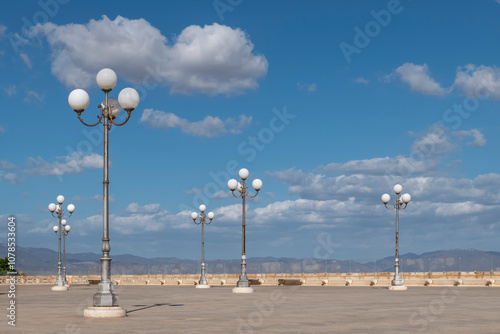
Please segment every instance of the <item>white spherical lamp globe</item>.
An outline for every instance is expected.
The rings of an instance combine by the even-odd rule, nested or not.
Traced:
[[[382,202],[385,204],[387,204],[390,200],[390,195],[388,194],[383,194],[381,197]]]
[[[128,87],[126,88],[125,88],[119,93],[118,100],[123,109],[128,110],[132,110],[136,108],[139,103],[140,99],[138,92],[135,89]]]
[[[233,179],[230,179],[227,184],[228,188],[232,191],[233,191],[237,188],[238,184],[237,180]]]
[[[238,174],[239,176],[242,180],[246,180],[248,178],[249,174],[249,173],[248,169],[244,168],[243,168],[241,169],[240,170]]]
[[[243,190],[243,186],[242,182],[238,182],[237,186],[237,190],[241,193]]]
[[[116,73],[112,70],[108,68],[103,68],[105,69],[100,70],[97,75],[96,77],[96,81],[99,87],[104,91],[109,91],[113,89],[116,85],[117,81],[117,77]]]
[[[409,203],[411,200],[411,195],[407,193],[406,193],[402,195],[402,199],[404,203]]]
[[[81,89],[75,89],[69,94],[68,98],[68,102],[71,108],[76,111],[81,111],[85,110],[88,106],[90,101],[88,93],[85,90]]]
[[[56,205],[54,203],[50,203],[48,207],[48,208],[50,212],[54,212],[56,209]]]
[[[215,214],[213,212],[209,212],[207,215],[207,217],[211,220],[214,218]]]
[[[60,213],[61,211],[61,206],[60,205],[56,205],[56,210],[55,211],[56,213]]]
[[[65,231],[68,232],[71,230],[71,229],[70,225],[66,225],[64,228]]]
[[[62,221],[61,219],[61,224],[64,226],[66,226],[67,222],[67,220],[63,219]]]
[[[259,179],[255,179],[252,183],[252,187],[257,191],[258,191],[262,188],[263,184],[261,180]]]
[[[59,231],[59,227],[58,226],[54,226],[53,229],[54,232],[58,232]]]
[[[205,212],[206,208],[207,207],[203,204],[199,206],[200,213],[201,212]]]
[[[71,204],[70,203],[67,207],[67,209],[69,213],[73,213],[75,210],[75,205]]]
[[[396,194],[400,194],[403,188],[400,184],[396,184],[393,188],[393,190]]]
[[[195,220],[198,218],[198,213],[194,212],[191,213],[191,217],[194,221]]]
[[[57,202],[60,204],[64,203],[65,198],[63,197],[65,196],[60,195],[58,196],[57,197]]]

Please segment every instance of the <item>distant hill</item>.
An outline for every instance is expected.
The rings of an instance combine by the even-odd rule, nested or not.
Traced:
[[[256,257],[247,259],[247,272],[252,273],[280,273],[345,272],[392,272],[394,268],[394,257],[390,256],[383,259],[372,261],[330,259],[326,260],[310,258],[299,259],[293,258]],[[455,250],[427,252],[420,255],[408,253],[401,256],[401,272],[454,271],[500,271],[500,252],[455,249]],[[185,274],[198,273],[200,269],[200,260],[183,259],[174,257],[152,258],[145,258],[128,254],[120,255],[112,254],[112,274]],[[57,274],[57,252],[44,248],[18,247],[16,251],[17,270],[24,272],[28,275],[50,275]],[[67,273],[75,275],[100,274],[100,254],[90,253],[66,253]],[[240,259],[233,260],[207,260],[207,273],[240,273]],[[7,248],[5,243],[0,243],[0,257],[7,255]]]

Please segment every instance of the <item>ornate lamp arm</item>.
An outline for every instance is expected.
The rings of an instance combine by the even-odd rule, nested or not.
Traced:
[[[103,117],[103,113],[101,109],[101,113],[98,117],[98,121],[97,122],[93,124],[89,124],[83,121],[81,117],[81,112],[82,114],[83,110],[79,111],[80,110],[76,111],[78,115],[78,119],[79,119],[81,123],[89,127],[93,127],[101,123],[102,117]],[[99,108],[101,107],[99,106],[98,106]]]
[[[128,109],[130,110],[126,110],[126,111],[128,115],[125,121],[121,123],[116,123],[114,122],[112,117],[109,117],[110,122],[113,124],[117,126],[121,126],[127,123],[130,117],[131,117],[131,113],[133,109]]]

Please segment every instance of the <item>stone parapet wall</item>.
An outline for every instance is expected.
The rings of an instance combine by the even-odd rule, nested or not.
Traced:
[[[282,274],[248,274],[248,277],[265,286],[273,286],[278,285],[278,279],[298,279],[304,286],[390,286],[394,273],[326,273]],[[494,286],[500,277],[500,272],[458,272],[413,272],[401,274],[406,286]],[[112,275],[113,284],[124,285],[196,285],[199,279],[199,273],[189,275]],[[57,277],[58,276],[16,276],[16,283],[21,285],[42,284],[53,285]],[[210,285],[235,285],[239,278],[239,274],[206,274],[207,279]],[[100,275],[87,275],[77,276],[67,275],[69,285],[95,283],[100,280]],[[7,276],[0,276],[0,284],[9,284]]]

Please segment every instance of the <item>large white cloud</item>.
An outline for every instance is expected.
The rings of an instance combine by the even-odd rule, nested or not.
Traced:
[[[478,66],[470,64],[463,67],[458,67],[456,77],[454,84],[454,86],[460,89],[467,96],[472,98],[485,97],[490,97],[494,99],[500,99],[500,69],[495,67],[490,67],[482,65]]]
[[[211,137],[221,136],[227,133],[235,134],[240,133],[242,129],[250,125],[252,120],[251,116],[240,115],[238,119],[228,118],[222,121],[219,117],[207,116],[202,121],[191,122],[172,113],[167,113],[162,111],[150,109],[145,109],[141,117],[140,121],[153,128],[167,129],[172,128],[180,128],[182,132],[192,136]]]
[[[33,29],[33,33],[46,38],[52,49],[52,72],[65,86],[86,88],[95,83],[95,75],[101,68],[108,67],[113,68],[119,76],[136,84],[148,87],[157,84],[171,86],[174,93],[189,94],[193,93],[218,94],[236,94],[258,87],[257,80],[266,75],[268,66],[266,57],[253,54],[254,47],[247,34],[238,28],[233,28],[215,23],[202,27],[194,25],[185,28],[178,36],[173,43],[168,41],[159,30],[143,19],[132,20],[118,15],[113,21],[104,15],[101,20],[91,20],[86,24],[69,24],[59,26],[53,23],[38,25]]]

